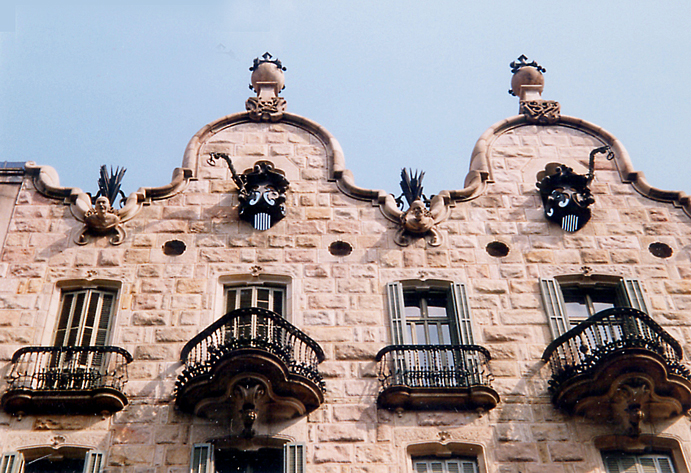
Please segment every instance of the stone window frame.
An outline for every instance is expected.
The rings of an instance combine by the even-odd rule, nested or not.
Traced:
[[[448,314],[452,332],[453,345],[469,345],[478,344],[473,326],[473,321],[468,301],[466,284],[445,280],[402,280],[387,283],[386,288],[388,317],[390,322],[391,338],[392,345],[408,345],[412,343],[407,337],[404,298],[405,291],[447,291],[448,303],[452,313]]]
[[[691,473],[680,442],[677,438],[647,434],[642,434],[637,437],[633,437],[622,435],[607,435],[594,438],[593,443],[596,449],[600,451],[599,462],[603,472],[608,472],[604,460],[603,454],[612,453],[620,453],[637,455],[652,454],[656,454],[665,455],[671,458],[676,473]]]
[[[236,448],[240,450],[248,450],[246,442],[241,445],[235,445],[236,442],[222,439],[212,441],[193,444],[190,456],[190,473],[214,473],[216,470],[214,464],[215,459],[214,452],[214,448],[221,445],[226,448]],[[282,439],[272,439],[260,440],[261,445],[252,445],[253,448],[261,447],[265,448],[282,449],[283,461],[283,473],[305,473],[306,463],[306,447],[304,443],[292,442]]]
[[[543,278],[539,281],[543,305],[546,314],[553,339],[557,338],[572,329],[566,308],[561,287],[589,289],[587,288],[611,288],[618,298],[626,297],[627,306],[641,311],[649,315],[649,306],[641,280],[610,275],[592,274],[570,274],[568,275],[558,275],[551,278]]]
[[[120,309],[122,295],[125,291],[124,284],[118,280],[100,279],[71,279],[56,282],[51,292],[51,296],[48,310],[45,316],[45,322],[39,345],[44,346],[53,346],[55,342],[56,331],[58,326],[63,300],[63,294],[67,292],[88,289],[104,290],[113,292],[115,296],[109,322],[108,334],[106,335],[105,345],[115,345],[118,337],[117,329],[118,325],[116,322]]]
[[[226,275],[219,277],[216,294],[214,298],[213,321],[226,314],[226,292],[228,287],[257,286],[282,287],[285,293],[284,304],[284,312],[283,317],[289,322],[297,326],[295,313],[293,309],[294,297],[293,299],[294,282],[292,278],[288,276],[269,274],[264,274],[256,276],[245,274],[237,274],[233,275]]]
[[[438,458],[442,460],[447,460],[451,458],[471,458],[475,459],[477,469],[477,473],[488,473],[487,461],[487,457],[484,446],[478,443],[460,442],[454,441],[448,442],[426,442],[411,444],[406,447],[407,461],[407,468],[410,473],[417,473],[414,466],[414,462],[416,458],[425,459]]]
[[[84,467],[82,471],[85,473],[100,473],[104,470],[105,462],[105,453],[90,447],[68,446],[62,446],[57,448],[52,446],[47,446],[43,447],[37,447],[21,448],[16,451],[7,452],[3,453],[0,459],[0,473],[24,473],[25,469],[26,461],[34,461],[51,455],[58,454],[65,458],[78,459],[83,456],[84,460]]]

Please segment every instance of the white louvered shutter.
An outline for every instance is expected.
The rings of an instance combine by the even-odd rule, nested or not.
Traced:
[[[285,445],[284,446],[284,468],[283,473],[305,473],[305,445],[301,444],[290,443]]]
[[[104,456],[103,452],[95,451],[90,451],[86,453],[84,468],[83,471],[85,473],[101,473],[103,466],[103,462]]]
[[[22,454],[18,452],[9,452],[3,454],[0,463],[0,473],[20,473],[23,471],[24,463],[24,459]]]
[[[208,443],[204,443],[202,444],[194,444],[191,454],[190,469],[190,473],[215,473],[213,449],[213,445]]]
[[[455,320],[455,324],[457,328],[459,344],[466,345],[470,345],[475,343],[474,341],[470,311],[467,298],[467,293],[465,285],[461,283],[453,283],[451,286],[451,295]]]
[[[540,285],[542,294],[543,304],[548,317],[551,332],[554,339],[559,337],[570,329],[570,327],[566,313],[562,292],[557,281],[553,279],[540,279]]]
[[[388,312],[391,328],[392,345],[401,345],[411,342],[405,339],[405,312],[403,291],[401,282],[391,282],[386,285],[387,301]]]
[[[644,293],[640,281],[635,279],[625,279],[621,282],[621,286],[628,300],[630,307],[637,309],[647,314],[649,314],[648,306],[646,302]]]

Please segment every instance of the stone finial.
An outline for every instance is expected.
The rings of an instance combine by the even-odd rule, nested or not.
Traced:
[[[560,106],[558,102],[545,100],[542,99],[542,93],[544,89],[544,78],[543,73],[547,71],[535,61],[527,62],[527,57],[522,55],[515,61],[511,62],[510,66],[513,74],[509,94],[519,97],[519,114],[523,114],[529,122],[543,125],[556,123],[560,117]]]
[[[544,78],[543,74],[547,70],[533,61],[528,64],[526,55],[522,55],[515,61],[511,62],[510,66],[513,74],[511,82],[511,88],[509,92],[511,95],[519,97],[520,100],[533,100],[540,99],[544,88]]]
[[[257,121],[270,121],[274,122],[279,121],[282,117],[286,107],[286,102],[284,98],[277,96],[285,87],[285,83],[283,71],[287,70],[278,59],[272,59],[272,55],[267,52],[261,58],[255,58],[252,67],[248,70],[252,71],[250,89],[257,93],[257,97],[250,97],[246,102],[246,109],[249,113],[252,120]]]

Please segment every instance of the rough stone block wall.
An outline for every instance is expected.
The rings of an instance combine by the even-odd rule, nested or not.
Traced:
[[[598,160],[592,190],[596,200],[591,221],[580,232],[569,234],[545,220],[534,177],[549,162],[563,162],[584,174],[589,152],[603,142],[592,135],[569,126],[520,126],[494,137],[487,150],[492,180],[481,197],[452,205],[450,217],[439,225],[445,243],[433,248],[420,238],[408,247],[397,246],[392,238],[398,226],[384,217],[375,204],[345,196],[329,178],[328,153],[321,139],[294,124],[241,123],[216,131],[201,146],[197,176],[184,191],[167,200],[152,202],[125,226],[129,235],[122,245],[112,247],[105,236],[79,247],[72,240],[81,227],[64,203],[44,197],[25,179],[9,227],[0,265],[0,358],[6,375],[12,354],[23,345],[51,345],[61,285],[64,281],[113,281],[121,284],[110,344],[126,348],[133,355],[126,392],[130,403],[123,411],[107,417],[52,415],[12,417],[0,412],[0,449],[7,451],[58,442],[106,451],[108,472],[188,472],[192,444],[239,433],[235,427],[175,411],[173,399],[174,382],[181,369],[180,352],[184,344],[223,314],[223,278],[256,274],[289,277],[289,320],[321,345],[327,357],[319,368],[326,381],[325,403],[315,412],[291,422],[260,427],[262,433],[307,443],[307,468],[309,473],[410,473],[409,446],[419,444],[466,444],[482,450],[481,471],[508,473],[571,473],[601,470],[601,462],[594,438],[613,434],[613,427],[565,415],[554,408],[546,388],[550,374],[540,356],[552,340],[538,285],[539,278],[581,273],[584,265],[594,273],[639,278],[652,306],[652,317],[685,347],[691,339],[687,311],[691,304],[690,218],[679,208],[643,197],[621,180],[613,161]],[[384,287],[386,283],[412,279],[436,279],[466,283],[476,342],[489,350],[499,405],[489,412],[417,411],[390,412],[375,406],[380,386],[375,354],[391,342]],[[238,220],[236,189],[225,162],[212,166],[204,161],[210,152],[229,153],[239,173],[261,160],[271,161],[290,180],[286,218],[263,233]],[[644,432],[679,439],[685,455],[691,455],[689,420],[685,416],[667,424],[645,426]],[[165,256],[162,247],[169,240],[181,240],[187,248],[181,256]],[[653,242],[667,243],[673,250],[672,258],[656,258],[648,249]],[[327,248],[339,239],[354,247],[349,256],[333,256]],[[497,258],[486,253],[488,242],[505,242],[510,254]]]

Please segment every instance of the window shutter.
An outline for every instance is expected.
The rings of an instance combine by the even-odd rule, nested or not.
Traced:
[[[103,468],[103,459],[104,455],[103,452],[95,451],[90,451],[86,453],[85,463],[83,473],[100,473]]]
[[[468,345],[474,344],[474,339],[472,331],[472,324],[470,315],[470,311],[467,299],[467,294],[465,285],[461,283],[452,283],[451,288],[451,294],[455,319],[455,323],[458,333],[459,344]]]
[[[192,450],[190,466],[190,473],[214,473],[215,470],[214,465],[213,445],[208,443],[201,444],[195,444]]]
[[[550,329],[552,333],[553,339],[557,338],[569,330],[569,325],[564,305],[563,296],[561,290],[557,281],[553,279],[541,279],[540,284],[544,306],[548,317]]]
[[[391,329],[392,345],[402,345],[406,343],[404,335],[405,327],[405,314],[404,299],[402,285],[400,282],[390,282],[386,287],[389,318],[391,325]]]
[[[655,459],[657,459],[658,467],[659,467],[658,471],[661,473],[674,473],[674,470],[670,458],[666,456],[659,456]]]
[[[24,459],[22,454],[18,452],[9,452],[3,454],[0,463],[0,473],[20,473],[23,471],[24,463]]]
[[[645,313],[649,314],[648,307],[645,300],[645,296],[639,280],[633,279],[623,279],[620,286],[626,295],[630,307],[637,309]]]
[[[461,459],[451,459],[447,460],[427,459],[416,459],[413,463],[414,469],[416,473],[477,473],[478,471],[477,462],[471,458],[465,458]]]
[[[284,445],[284,473],[305,473],[305,446],[302,444],[289,443],[289,444]]]

